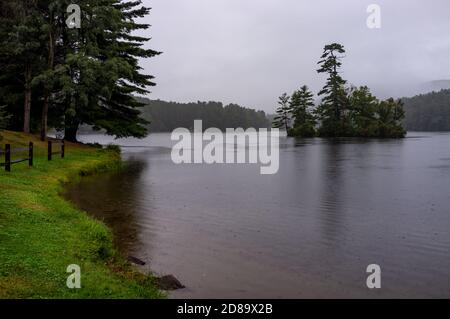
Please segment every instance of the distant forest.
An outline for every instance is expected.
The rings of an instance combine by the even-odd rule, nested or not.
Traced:
[[[169,102],[160,100],[138,99],[146,105],[142,109],[142,117],[147,121],[151,122],[147,129],[151,132],[168,132],[180,127],[191,129],[195,120],[199,119],[203,120],[203,128],[215,127],[224,131],[227,128],[236,128],[241,127],[245,129],[250,127],[259,128],[270,128],[271,124],[264,111],[257,111],[234,104],[230,104],[225,106],[220,102],[205,102],[185,103]]]
[[[407,130],[412,131],[450,131],[450,89],[446,89],[438,92],[433,92],[426,94],[422,94],[414,97],[401,99],[405,104],[406,117],[405,121]]]

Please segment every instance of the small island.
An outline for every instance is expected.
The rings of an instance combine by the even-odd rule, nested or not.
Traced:
[[[277,115],[274,120],[274,127],[286,130],[288,136],[297,137],[354,137],[377,138],[404,138],[406,133],[402,123],[405,116],[402,101],[391,98],[381,101],[372,95],[368,87],[364,86],[358,88],[353,86],[347,86],[347,81],[342,78],[339,71],[342,65],[341,61],[345,52],[344,46],[337,43],[324,46],[324,51],[318,64],[320,68],[316,72],[328,74],[328,78],[325,85],[318,95],[321,99],[319,105],[315,108],[314,95],[306,85],[297,90],[290,96],[286,93],[279,97]]]

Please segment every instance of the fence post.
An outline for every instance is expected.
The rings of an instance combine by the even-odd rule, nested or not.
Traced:
[[[29,145],[29,167],[32,167],[33,165],[33,142],[30,142]]]
[[[11,170],[11,149],[10,144],[6,144],[5,147],[5,170],[8,172],[12,171]]]
[[[61,158],[65,159],[63,158],[65,158],[65,143],[63,139],[61,142]]]
[[[52,142],[50,141],[48,141],[48,161],[51,161],[52,159]]]

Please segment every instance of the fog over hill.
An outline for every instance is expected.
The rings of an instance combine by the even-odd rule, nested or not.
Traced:
[[[422,85],[422,90],[418,92],[418,94],[429,93],[435,91],[439,91],[443,89],[450,89],[450,80],[437,80],[433,81],[427,82]]]

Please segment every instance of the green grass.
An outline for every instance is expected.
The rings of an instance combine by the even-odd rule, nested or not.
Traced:
[[[38,141],[35,136],[6,131],[2,133],[1,149],[5,143],[11,143],[13,147],[22,147],[32,140],[35,144],[34,168],[28,168],[28,163],[21,163],[12,166],[12,173],[7,173],[0,167],[0,298],[160,298],[164,295],[154,286],[154,278],[137,272],[113,248],[111,231],[100,222],[93,219],[84,212],[78,210],[60,196],[65,183],[77,181],[81,176],[120,168],[120,155],[112,150],[102,150],[76,144],[66,143],[66,159],[56,157],[49,163],[46,156],[46,144]],[[65,283],[69,275],[66,271],[69,264],[78,264],[81,268],[81,289],[68,289]],[[0,163],[5,160],[0,154]]]

